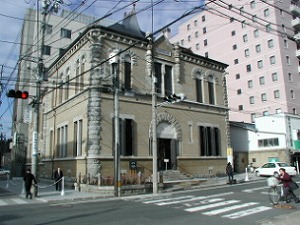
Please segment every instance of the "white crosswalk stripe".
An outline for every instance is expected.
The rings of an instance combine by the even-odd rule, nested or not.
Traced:
[[[28,199],[22,198],[13,197],[11,198],[6,198],[0,199],[0,208],[1,206],[16,205],[26,204],[30,204],[36,201]]]
[[[243,203],[242,200],[232,199],[233,192],[226,192],[223,193],[212,195],[195,196],[191,195],[164,198],[154,199],[142,200],[142,203],[147,204],[151,204],[159,206],[170,206],[174,208],[183,210],[187,212],[194,213],[198,212],[204,215],[209,216],[219,216],[223,218],[231,219],[235,219],[251,215],[256,213],[260,213],[264,211],[272,209],[272,207],[263,206],[259,206],[259,202],[249,202]],[[248,189],[244,192],[248,193],[252,193],[259,190],[266,189],[266,187]]]

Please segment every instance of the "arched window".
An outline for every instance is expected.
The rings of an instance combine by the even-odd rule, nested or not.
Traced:
[[[196,80],[196,101],[202,103],[203,103],[203,77],[202,77],[200,72],[198,72],[200,71],[196,72],[196,76],[194,77],[196,77],[195,82]]]
[[[63,83],[63,73],[61,73],[60,76],[58,90],[59,96],[58,94],[58,99],[59,103],[62,103],[63,97],[63,90],[64,92]]]
[[[85,69],[85,62],[86,64],[85,56],[83,56],[81,60],[81,61],[80,76],[79,74],[80,78],[79,79],[80,83],[79,85],[79,89],[81,92],[84,88],[84,77],[85,73],[84,75]]]
[[[215,104],[215,81],[213,76],[211,75],[209,75],[207,79],[208,85],[208,90],[209,100],[209,104]]]
[[[69,94],[70,80],[70,68],[68,67],[66,71],[66,77],[64,87],[64,100],[67,100],[69,98]]]
[[[80,75],[79,77],[80,73],[80,64],[79,60],[76,61],[76,65],[75,80],[75,94],[76,94],[78,93],[80,89],[79,84],[80,86]]]
[[[127,54],[124,58],[124,87],[125,91],[131,91],[132,87],[131,86],[131,57],[128,55]]]

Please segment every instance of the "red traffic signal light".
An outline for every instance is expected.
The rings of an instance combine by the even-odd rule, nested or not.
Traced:
[[[12,89],[7,93],[7,97],[16,98],[27,99],[29,97],[29,93],[26,91],[22,91],[18,90],[16,91]]]

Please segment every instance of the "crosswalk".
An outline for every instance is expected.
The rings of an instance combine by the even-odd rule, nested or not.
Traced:
[[[243,200],[235,199],[234,192],[226,192],[222,193],[210,195],[194,196],[196,195],[173,196],[163,198],[161,196],[155,199],[135,199],[135,201],[141,202],[144,204],[150,204],[160,206],[166,206],[175,208],[183,210],[190,213],[194,213],[198,212],[206,216],[219,216],[223,218],[232,219],[236,219],[252,215],[257,213],[261,213],[268,210],[273,208],[270,206],[264,206],[259,203],[254,201],[248,202],[243,202]],[[244,190],[244,192],[253,193],[249,188],[248,190]],[[266,189],[264,188],[255,189],[253,192],[256,191]]]
[[[25,199],[24,197],[20,197],[14,196],[12,197],[4,197],[6,198],[2,197],[0,199],[0,207],[4,206],[15,205],[20,205],[36,203],[37,201],[37,199]]]

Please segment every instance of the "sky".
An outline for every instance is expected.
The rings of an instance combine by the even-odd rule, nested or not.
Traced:
[[[124,17],[124,13],[132,10],[131,2],[135,2],[135,9],[141,30],[153,32],[157,31],[191,11],[196,7],[203,5],[204,0],[134,0],[136,1],[128,0],[47,0],[51,3],[57,1],[62,2],[58,14],[64,9],[72,11],[75,10],[79,13],[90,15],[100,18],[110,13],[113,14],[107,18],[117,21],[121,21]],[[42,0],[0,0],[0,63],[1,79],[0,92],[0,133],[3,133],[7,138],[11,138],[11,133],[13,109],[13,98],[6,98],[6,92],[10,89],[14,89],[14,82],[17,76],[17,63],[19,55],[21,30],[26,9],[31,8],[37,9],[37,6],[42,4]],[[186,17],[171,25],[171,34],[174,35],[177,31],[176,27],[190,17]]]

